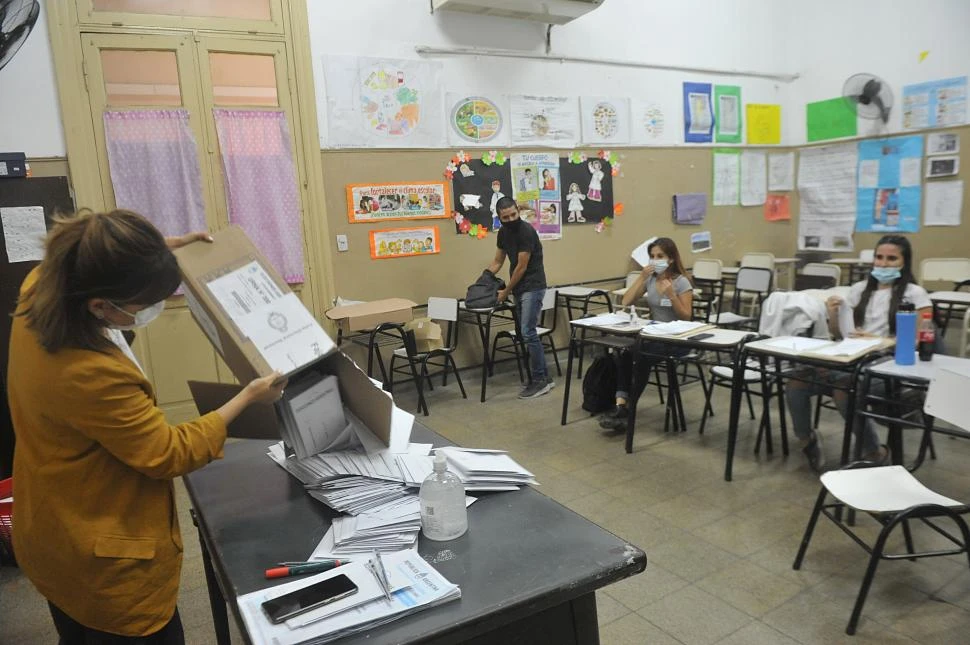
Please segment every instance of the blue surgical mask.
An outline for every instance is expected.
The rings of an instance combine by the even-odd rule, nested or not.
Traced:
[[[897,267],[874,267],[871,271],[871,276],[880,283],[884,284],[892,282],[900,278],[901,276],[901,270]]]
[[[658,259],[651,259],[650,262],[654,268],[656,273],[662,273],[668,269],[670,263],[666,260]]]
[[[156,319],[164,309],[165,301],[163,300],[133,314],[127,311],[110,301],[106,301],[117,310],[127,315],[133,319],[132,324],[126,325],[118,325],[112,324],[108,325],[110,328],[125,331],[145,326]]]

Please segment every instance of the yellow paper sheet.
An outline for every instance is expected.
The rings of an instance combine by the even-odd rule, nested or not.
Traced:
[[[781,137],[781,106],[776,104],[746,104],[747,128],[747,144],[779,144]]]

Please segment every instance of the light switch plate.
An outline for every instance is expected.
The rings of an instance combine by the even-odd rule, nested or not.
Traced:
[[[337,250],[341,252],[348,251],[348,239],[346,235],[342,234],[336,235]]]

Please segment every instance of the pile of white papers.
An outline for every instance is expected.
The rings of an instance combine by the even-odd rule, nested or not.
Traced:
[[[438,449],[447,457],[449,469],[461,479],[465,486],[466,491],[503,491],[516,490],[525,485],[538,485],[533,474],[521,466],[504,451],[481,449],[468,449],[452,447]],[[433,472],[433,457],[417,455],[397,455],[397,461],[405,481],[413,485],[418,485]]]
[[[857,354],[879,346],[883,343],[883,339],[879,338],[875,339],[870,339],[861,338],[857,339],[846,339],[821,348],[812,350],[815,354],[831,356],[849,356]]]
[[[334,510],[355,515],[380,507],[392,502],[409,497],[413,494],[405,484],[398,482],[391,482],[362,477],[343,477],[324,482],[306,485],[307,491],[314,499],[322,502]]]
[[[642,333],[650,335],[663,335],[676,336],[683,335],[702,328],[710,327],[709,323],[679,320],[652,324],[643,328]]]
[[[297,643],[324,643],[392,621],[418,611],[460,598],[461,592],[458,586],[449,582],[412,549],[384,555],[383,560],[391,592],[391,601],[384,596],[377,582],[367,569],[363,560],[345,565],[331,571],[239,596],[237,600],[241,615],[253,642],[286,645]],[[359,587],[356,594],[275,625],[269,621],[261,606],[263,602],[340,574],[346,575]]]

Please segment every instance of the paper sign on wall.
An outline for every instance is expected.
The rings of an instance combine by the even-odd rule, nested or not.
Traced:
[[[716,85],[714,91],[715,121],[715,141],[726,143],[740,143],[742,127],[741,122],[741,90],[740,86]]]
[[[510,132],[512,146],[544,145],[558,147],[574,147],[578,144],[580,136],[580,117],[576,97],[515,95],[510,97]]]
[[[964,76],[903,86],[903,103],[902,124],[904,129],[916,129],[960,125],[964,124],[967,118],[968,76]]]
[[[845,99],[841,97],[810,103],[806,107],[806,135],[809,142],[857,135],[857,117],[855,109],[849,105]]]
[[[705,252],[711,250],[712,246],[711,235],[710,231],[703,231],[705,232],[694,233],[690,235],[691,251],[695,253]]]
[[[780,194],[769,194],[766,199],[764,209],[764,219],[769,222],[790,220],[790,200],[788,195]]]
[[[440,253],[440,240],[437,226],[376,230],[370,232],[370,250],[372,259],[384,259]]]
[[[794,189],[795,167],[795,152],[786,152],[788,153],[768,154],[768,190],[779,191],[785,191]]]
[[[714,206],[723,206],[738,205],[740,198],[740,155],[738,150],[718,150],[713,153],[713,191],[712,202]]]
[[[747,104],[746,108],[747,126],[747,143],[756,145],[771,144],[779,144],[781,140],[781,106],[774,104]]]
[[[711,142],[714,125],[714,113],[712,105],[712,84],[684,82],[683,90],[684,140],[689,143],[702,143]]]
[[[400,183],[368,184],[350,184],[346,186],[348,220],[353,223],[395,220],[437,218],[451,217],[448,211],[450,200],[447,182],[402,182]]]
[[[580,100],[580,104],[582,127],[582,139],[585,144],[606,145],[625,144],[630,143],[631,138],[630,127],[630,99],[622,97],[590,97],[582,96]]]

